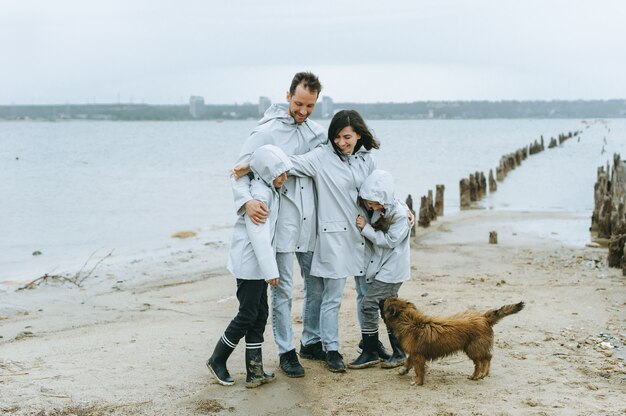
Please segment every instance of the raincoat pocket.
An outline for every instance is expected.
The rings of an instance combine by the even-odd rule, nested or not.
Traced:
[[[345,254],[344,250],[347,246],[349,237],[349,226],[347,221],[327,221],[320,224],[319,249],[319,254],[320,260],[324,263],[332,264],[336,266],[345,262],[344,258]]]

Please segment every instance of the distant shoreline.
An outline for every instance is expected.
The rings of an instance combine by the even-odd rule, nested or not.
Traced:
[[[329,119],[335,111],[344,108],[351,108],[357,110],[368,120],[400,119],[404,120],[495,119],[567,119],[626,118],[626,99],[614,99],[612,100],[575,100],[523,101],[508,100],[498,101],[420,101],[408,103],[333,103],[331,109],[322,109],[322,105],[318,105],[312,119]],[[257,119],[261,116],[262,108],[256,103],[232,104],[204,104],[192,112],[188,104],[177,105],[117,103],[99,104],[67,104],[28,105],[0,105],[0,121],[13,120],[42,121],[71,120],[137,121],[178,121],[211,120],[219,121]]]

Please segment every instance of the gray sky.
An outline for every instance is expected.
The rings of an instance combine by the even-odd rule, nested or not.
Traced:
[[[273,0],[0,0],[0,105],[109,102],[186,103],[191,95],[203,95],[207,104],[255,102],[261,94],[283,103],[290,80],[296,71],[311,70],[320,76],[326,94],[338,102],[407,102],[424,100],[583,99],[626,98],[626,1],[616,0],[386,0],[319,0],[315,1]]]

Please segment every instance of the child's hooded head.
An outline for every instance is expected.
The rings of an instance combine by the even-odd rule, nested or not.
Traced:
[[[250,161],[250,167],[253,173],[264,181],[268,186],[281,187],[286,179],[286,174],[293,166],[289,158],[279,147],[269,144],[259,147],[252,155]]]
[[[364,181],[359,191],[359,196],[368,204],[368,208],[378,210],[393,203],[395,198],[394,191],[394,182],[391,174],[383,170],[374,170]]]

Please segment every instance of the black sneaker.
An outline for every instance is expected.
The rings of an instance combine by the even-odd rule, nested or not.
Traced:
[[[326,355],[326,362],[330,371],[333,372],[345,372],[345,366],[343,361],[343,357],[341,355],[338,351],[328,351]]]
[[[280,361],[280,367],[283,372],[289,377],[296,378],[304,376],[305,371],[299,362],[295,349],[287,352],[279,355]]]
[[[321,341],[305,346],[300,343],[300,352],[299,354],[301,358],[315,360],[326,361],[326,354],[323,349]]]

